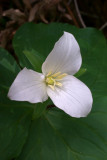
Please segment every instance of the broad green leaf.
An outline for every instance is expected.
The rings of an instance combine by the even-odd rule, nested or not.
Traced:
[[[12,160],[12,158],[16,158],[20,153],[24,145],[28,135],[28,130],[31,122],[32,112],[32,108],[30,108],[22,106],[18,106],[6,105],[2,104],[0,108],[0,160]]]
[[[102,33],[95,29],[91,28],[81,29],[77,29],[76,27],[66,24],[53,23],[48,25],[40,24],[26,23],[17,31],[13,41],[14,48],[17,55],[19,59],[21,66],[33,69],[39,68],[40,71],[41,66],[36,66],[31,59],[35,53],[35,58],[39,56],[45,60],[46,57],[50,52],[54,46],[55,43],[65,31],[72,33],[76,38],[80,46],[83,61],[81,70],[76,74],[79,74],[81,80],[90,87],[94,98],[94,102],[92,111],[87,118],[82,118],[78,119],[70,117],[58,109],[51,109],[45,113],[39,118],[34,120],[28,133],[30,133],[22,152],[16,160],[33,160],[37,159],[44,160],[81,160],[107,160],[107,124],[106,126],[107,118],[107,75],[106,73],[107,69],[107,65],[106,61],[107,57],[107,48],[106,41]],[[32,54],[31,57],[25,56],[24,51],[26,51]],[[33,49],[33,54],[31,53]],[[85,72],[83,71],[85,68]]]
[[[5,88],[9,87],[19,71],[20,71],[20,69],[16,62],[15,63],[15,59],[5,50],[6,49],[0,48],[0,86]]]
[[[34,104],[34,110],[32,119],[38,118],[39,117],[44,113],[46,112],[47,105],[48,106],[52,104],[52,102],[49,98],[48,100],[42,103],[40,103]]]
[[[65,160],[106,160],[107,158],[107,123],[106,125],[107,119],[107,106],[106,108],[107,101],[107,97],[103,97],[105,98],[98,98],[96,102],[93,107],[98,109],[96,110],[94,109],[92,113],[86,118],[84,118],[78,119],[69,117],[65,114],[56,109],[50,110],[43,116],[37,120],[33,121],[32,125],[31,126],[29,137],[21,154],[17,160],[33,160],[37,159],[42,160],[60,160],[58,159]]]
[[[11,73],[12,77],[15,73],[16,76],[17,74],[20,70],[20,69],[15,60],[9,53],[7,53],[9,52],[4,49],[0,47],[0,68],[1,70],[1,66],[4,70],[4,75],[6,71],[6,75],[9,71],[9,73],[11,72],[14,74],[12,75]],[[11,79],[12,78],[8,77],[8,74],[7,77],[8,81],[11,81]],[[2,74],[0,78],[0,79],[3,78]],[[5,82],[7,82],[6,79]]]
[[[4,102],[7,103],[5,102],[9,103],[9,101],[7,97],[8,90],[10,86],[15,78],[17,74],[20,70],[20,69],[16,62],[15,63],[15,59],[5,50],[6,49],[0,48],[0,102]]]
[[[35,51],[34,50],[28,51],[24,50],[26,51],[23,51],[25,56],[26,56],[29,61],[33,67],[35,71],[36,70],[37,72],[41,72],[41,68],[43,61],[43,59],[41,55]]]
[[[0,160],[11,160],[19,155],[24,145],[28,135],[29,127],[31,122],[33,110],[31,107],[27,107],[30,105],[23,103],[10,101],[7,97],[8,90],[10,86],[15,78],[20,69],[15,60],[7,51],[2,48],[0,48]]]

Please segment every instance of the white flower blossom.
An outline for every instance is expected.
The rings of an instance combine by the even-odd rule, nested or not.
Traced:
[[[55,105],[57,107],[61,109],[68,114],[73,117],[85,117],[90,111],[92,107],[93,99],[92,100],[92,95],[88,87],[82,82],[78,79],[73,76],[80,68],[82,61],[79,45],[73,35],[67,32],[64,32],[63,36],[56,42],[54,47],[53,49],[46,59],[42,66],[42,73],[39,73],[29,69],[25,68],[19,72],[19,73],[11,86],[9,90],[8,96],[11,100],[22,101],[27,101],[31,103],[35,103],[42,102],[47,100],[49,96]]]

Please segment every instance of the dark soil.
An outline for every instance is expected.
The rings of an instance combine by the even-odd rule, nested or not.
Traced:
[[[15,33],[18,28],[24,23],[33,21],[34,23],[38,23],[42,22],[47,24],[53,22],[59,22],[72,24],[80,28],[90,27],[94,27],[100,30],[104,33],[105,37],[107,37],[107,0],[9,0],[0,0],[0,46],[7,49],[7,50],[13,54],[14,54],[14,52],[12,46],[12,40]]]

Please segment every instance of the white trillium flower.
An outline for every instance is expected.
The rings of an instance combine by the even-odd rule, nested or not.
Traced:
[[[11,86],[9,90],[8,97],[12,100],[23,101],[27,101],[31,103],[35,103],[42,102],[47,100],[49,96],[55,105],[57,107],[61,109],[68,114],[73,117],[85,117],[90,111],[92,107],[93,99],[92,100],[92,95],[88,87],[82,82],[78,79],[73,76],[80,68],[82,61],[79,45],[73,35],[67,32],[64,32],[63,36],[56,42],[54,47],[53,49],[46,59],[42,66],[42,73],[39,73],[29,69],[25,68],[21,71],[19,73]]]

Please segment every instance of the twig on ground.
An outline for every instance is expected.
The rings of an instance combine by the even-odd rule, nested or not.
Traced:
[[[85,28],[86,28],[86,26],[83,20],[78,7],[77,0],[74,0],[76,10],[80,21],[82,26]]]
[[[106,26],[107,28],[107,22],[103,24],[99,29],[99,30],[103,30]]]
[[[64,1],[64,4],[66,8],[72,19],[74,23],[77,27],[80,27],[73,13],[68,5],[66,1]]]

